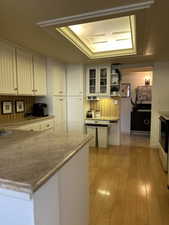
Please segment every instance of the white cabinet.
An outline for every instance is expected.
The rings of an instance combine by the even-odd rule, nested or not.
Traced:
[[[81,64],[71,64],[67,66],[66,75],[67,73],[67,95],[70,96],[82,96],[84,93],[84,66]]]
[[[98,68],[98,82],[99,80],[98,87],[98,91],[100,96],[110,96],[110,65],[99,65]]]
[[[62,132],[63,133],[65,132],[67,128],[66,121],[67,121],[66,114],[66,97],[65,97],[59,96],[61,97],[53,97],[53,113],[52,113],[55,117],[55,127],[56,131]]]
[[[47,62],[47,71],[48,83],[48,94],[51,95],[62,96],[66,95],[66,75],[65,66],[62,64],[55,61],[51,59],[48,59]]]
[[[69,97],[68,95],[67,100],[67,117],[68,131],[71,132],[82,132],[83,134],[84,128],[84,102],[83,97]]]
[[[110,96],[110,65],[99,65],[95,66],[91,66],[87,67],[86,74],[86,88],[87,96]]]
[[[34,55],[33,58],[33,64],[34,80],[34,88],[33,86],[34,94],[37,96],[43,96],[47,94],[46,79],[46,58],[38,55]]]
[[[3,42],[0,42],[0,94],[11,94],[16,95],[17,93],[16,73],[16,69],[15,52],[15,48],[14,48],[7,44]]]
[[[19,130],[34,131],[42,131],[54,128],[54,119],[47,119],[43,121],[33,122],[25,125],[21,125],[15,128],[15,129]]]
[[[33,88],[33,66],[32,55],[28,52],[25,51],[21,49],[17,49],[17,71],[18,89],[18,94],[21,95],[34,95]]]
[[[97,66],[92,66],[94,67],[87,67],[86,74],[86,93],[87,91],[86,95],[89,96],[96,96],[98,92],[98,79]]]

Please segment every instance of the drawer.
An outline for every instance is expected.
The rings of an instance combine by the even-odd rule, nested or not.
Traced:
[[[32,124],[30,125],[20,126],[16,129],[20,130],[31,131],[40,131],[41,129],[41,128],[40,124]]]
[[[49,120],[47,121],[41,122],[41,130],[45,130],[50,129],[54,127],[54,121],[53,120]]]

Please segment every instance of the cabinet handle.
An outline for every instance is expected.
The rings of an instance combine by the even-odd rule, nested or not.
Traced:
[[[61,101],[63,101],[63,99],[58,99]]]
[[[14,88],[15,91],[19,90],[17,89],[19,88]]]
[[[64,93],[61,91],[59,91],[59,93]]]

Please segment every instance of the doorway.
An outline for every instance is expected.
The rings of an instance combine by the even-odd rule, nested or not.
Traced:
[[[153,67],[135,67],[130,68],[121,68],[122,77],[121,84],[128,85],[130,88],[130,92],[129,96],[123,97],[121,98],[120,107],[121,131],[121,144],[141,146],[145,146],[149,145],[150,134],[151,124],[151,113],[152,93],[151,95],[152,90],[153,72]]]

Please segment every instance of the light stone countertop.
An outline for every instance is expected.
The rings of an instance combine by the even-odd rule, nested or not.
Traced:
[[[19,131],[13,130],[11,135],[7,136],[0,137],[0,187],[3,188],[29,193],[33,193],[47,181],[58,170],[86,144],[90,141],[91,137],[84,135],[75,135],[67,134],[60,136],[54,132],[48,131],[43,132],[23,131]]]
[[[6,121],[2,121],[1,119],[0,124],[0,128],[10,128],[12,129],[16,127],[30,124],[42,121],[49,120],[49,119],[53,119],[56,117],[52,116],[48,116],[44,117],[26,117],[22,120]]]
[[[92,118],[86,118],[86,120],[96,120],[109,121],[117,121],[121,118],[117,117],[101,117],[97,118],[96,117]]]

